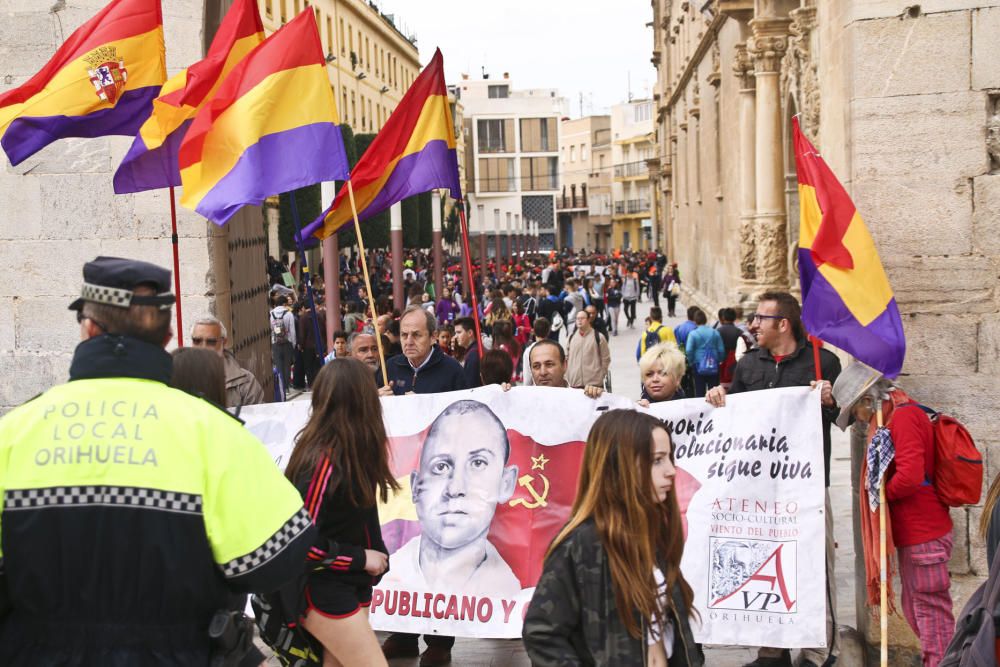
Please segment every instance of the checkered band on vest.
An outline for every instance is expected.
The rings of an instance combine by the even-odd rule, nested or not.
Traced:
[[[222,565],[224,575],[231,578],[245,574],[259,567],[274,558],[290,544],[304,531],[312,524],[311,517],[303,507],[259,548],[245,555],[232,560]]]
[[[81,298],[87,301],[95,302],[118,307],[127,308],[130,306],[133,295],[132,291],[123,289],[90,284],[84,283],[81,293]]]
[[[6,490],[4,496],[4,511],[30,510],[52,507],[116,506],[157,510],[188,514],[202,514],[202,499],[200,495],[146,488],[95,485],[91,486],[73,486]]]

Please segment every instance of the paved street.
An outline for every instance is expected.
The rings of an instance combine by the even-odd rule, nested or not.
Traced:
[[[837,580],[838,624],[856,627],[853,578],[854,556],[851,528],[849,450],[847,436],[834,429],[834,460],[832,464],[831,497],[834,510],[837,541]],[[624,315],[620,321],[620,335],[611,339],[612,365],[612,385],[615,393],[637,399],[640,393],[640,379],[635,357],[635,347],[641,333],[641,325],[653,303],[645,301],[638,304],[636,328],[631,330],[624,327]],[[462,667],[528,667],[530,663],[519,640],[488,640],[458,639],[453,651],[453,664]],[[755,652],[745,647],[706,647],[706,664],[712,667],[739,667],[755,657]],[[416,667],[419,661],[398,659],[389,663],[394,667]],[[681,323],[682,319],[673,318],[664,323],[671,327]],[[856,667],[841,660],[838,664],[847,667]],[[684,313],[684,308],[678,303],[677,312]],[[272,660],[270,664],[277,665],[278,661]]]

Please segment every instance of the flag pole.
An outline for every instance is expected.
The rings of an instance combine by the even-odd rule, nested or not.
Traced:
[[[311,279],[303,243],[301,237],[301,227],[295,192],[294,190],[288,193],[294,225],[296,230],[295,237],[300,259],[300,275],[305,281],[309,306],[312,311],[312,319],[317,351],[320,361],[325,357],[325,337],[321,336]]]
[[[815,378],[817,382],[823,380],[822,374],[820,350],[823,348],[823,341],[817,338],[811,334],[807,334],[808,340],[812,343]]]
[[[383,380],[383,386],[389,387],[386,363],[381,336],[377,329],[376,322],[375,300],[371,285],[366,253],[356,207],[352,181],[348,179],[347,184],[349,197],[360,255],[366,289],[368,293],[369,310],[372,320],[372,325],[375,330],[375,335]]]
[[[476,295],[476,291],[475,276],[472,268],[469,240],[468,225],[464,200],[459,200],[460,228],[462,240],[464,260],[466,264],[469,276],[470,284],[470,295],[472,303],[473,317],[475,327],[479,358],[483,358],[483,348],[481,326],[479,318],[478,303]],[[485,270],[485,258],[481,258],[481,263],[484,272]]]
[[[179,241],[177,227],[177,221],[175,197],[175,190],[174,186],[169,186],[169,193],[171,220],[171,238],[173,257],[175,301],[176,305],[177,337],[178,347],[184,347],[183,334],[182,303],[180,281],[179,250]]]
[[[880,568],[880,667],[888,667],[888,625],[887,602],[888,575],[887,560],[886,502],[885,489],[886,477],[883,472],[879,488],[879,527]],[[876,405],[876,416],[878,429],[883,427],[883,417],[882,402],[878,401]]]

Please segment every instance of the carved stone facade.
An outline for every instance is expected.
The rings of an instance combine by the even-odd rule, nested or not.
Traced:
[[[987,455],[989,481],[1000,472],[1000,438],[992,427],[992,404],[980,397],[996,395],[1000,365],[1000,175],[1000,52],[994,47],[1000,30],[1000,6],[994,1],[953,2],[929,0],[918,5],[857,0],[719,0],[694,3],[654,0],[654,61],[657,66],[656,111],[665,250],[685,275],[684,298],[709,312],[736,303],[752,308],[760,292],[776,288],[797,290],[798,195],[791,141],[791,118],[798,114],[801,126],[850,193],[875,240],[902,314],[909,347],[902,384],[910,393],[963,419]],[[977,530],[981,507],[953,510],[955,548],[951,564],[956,611],[985,574],[985,550]],[[896,664],[908,664],[916,641],[903,621],[895,618],[890,628]],[[878,636],[867,609],[858,609],[858,623],[871,640]]]

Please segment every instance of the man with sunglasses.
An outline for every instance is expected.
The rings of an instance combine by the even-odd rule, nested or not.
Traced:
[[[225,376],[226,400],[226,407],[231,408],[264,403],[264,393],[260,384],[252,373],[240,365],[232,351],[226,349],[227,340],[227,330],[221,321],[211,316],[204,316],[197,320],[191,330],[191,342],[193,347],[200,347],[211,350],[223,359]]]
[[[723,386],[713,387],[706,395],[706,401],[716,407],[724,406],[726,394],[783,387],[811,386],[821,391],[824,459],[826,486],[830,484],[831,426],[840,414],[832,393],[832,386],[841,372],[840,360],[827,349],[820,349],[821,381],[817,381],[812,342],[808,340],[801,319],[801,307],[793,295],[783,292],[766,292],[760,296],[756,313],[750,319],[750,333],[756,337],[757,347],[746,352],[736,365],[728,392]],[[834,548],[832,514],[828,490],[826,496],[827,642],[828,648],[806,648],[801,651],[799,666],[810,667],[831,664],[839,653],[839,646],[835,639],[836,622],[833,614],[836,608],[834,578]],[[789,649],[764,647],[759,649],[757,659],[743,667],[792,667]]]

